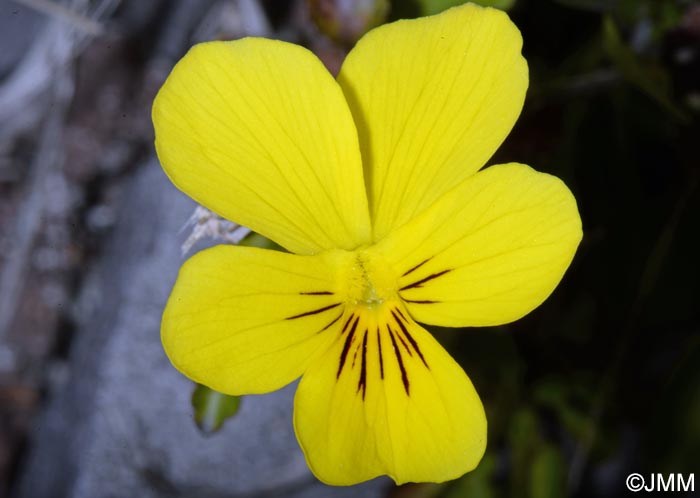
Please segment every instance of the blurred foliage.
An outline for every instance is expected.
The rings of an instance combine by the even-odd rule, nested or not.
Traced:
[[[605,16],[603,23],[603,44],[605,53],[612,62],[622,77],[662,105],[672,116],[686,121],[687,117],[672,101],[669,75],[662,66],[656,63],[645,63],[636,55],[632,49],[624,44],[615,23],[611,17]]]
[[[208,434],[218,431],[226,420],[237,413],[240,405],[241,398],[237,396],[230,396],[215,391],[203,385],[197,384],[194,389],[191,399],[195,421],[199,429],[206,434]]]
[[[404,0],[400,1],[394,0],[391,4],[391,9],[389,17],[392,20],[415,17],[433,15],[441,12],[449,8],[468,3],[464,0]],[[492,7],[507,11],[516,4],[516,0],[470,0],[473,3],[487,7]]]
[[[464,0],[417,0],[421,9],[421,15],[433,15],[452,7],[466,3]],[[475,3],[484,6],[497,8],[503,10],[507,10],[513,7],[515,0],[472,0],[472,3]]]
[[[320,30],[327,36],[340,44],[352,46],[364,33],[381,24],[385,21],[390,6],[388,0],[307,0],[312,19]]]

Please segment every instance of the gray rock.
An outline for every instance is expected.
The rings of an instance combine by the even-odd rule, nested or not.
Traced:
[[[0,80],[11,72],[24,56],[36,38],[38,33],[45,23],[45,17],[30,7],[14,2],[3,2],[0,6],[0,46],[4,48],[0,52]]]
[[[204,436],[195,427],[189,402],[193,385],[171,366],[160,345],[159,328],[161,313],[182,261],[178,231],[195,207],[193,203],[170,184],[155,160],[150,163],[127,185],[123,207],[107,250],[90,274],[78,301],[78,330],[65,381],[54,389],[51,401],[35,435],[19,489],[20,498],[183,497],[367,497],[382,496],[389,482],[381,479],[348,489],[323,486],[310,474],[292,431],[292,403],[295,385],[268,395],[245,397],[238,415],[213,436]]]

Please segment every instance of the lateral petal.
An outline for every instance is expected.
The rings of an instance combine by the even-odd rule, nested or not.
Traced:
[[[283,387],[301,375],[315,355],[325,350],[336,335],[334,330],[339,326],[344,307],[337,284],[333,279],[334,270],[342,256],[342,251],[327,252],[316,256],[300,256],[262,249],[222,245],[202,251],[192,257],[183,265],[163,315],[161,337],[165,351],[173,365],[186,376],[219,392],[235,395],[265,393]]]
[[[212,42],[195,45],[175,67],[155,99],[153,110],[157,152],[163,168],[175,185],[198,202],[222,216],[262,234],[295,253],[311,254],[332,248],[352,249],[369,241],[370,225],[356,130],[342,91],[317,58],[304,48],[284,42],[257,38],[248,38],[229,42]]]
[[[527,63],[521,55],[522,38],[518,30],[503,11],[467,4],[430,17],[400,21],[379,27],[365,35],[347,57],[338,77],[356,122],[360,139],[375,242],[420,213],[460,181],[474,173],[484,165],[509,133],[521,111],[528,83]]]
[[[409,318],[398,302],[385,304],[375,309],[362,308],[349,309],[343,319],[344,325],[330,349],[310,366],[302,378],[296,394],[294,420],[296,433],[310,468],[321,481],[335,485],[351,485],[385,474],[398,482],[440,482],[458,477],[477,466],[484,452],[486,443],[486,420],[481,401],[463,370],[435,340],[431,335]]]
[[[423,214],[392,234],[375,248],[390,262],[399,278],[399,293],[414,318],[420,322],[450,327],[498,325],[513,321],[523,316],[542,303],[556,287],[570,263],[582,236],[581,222],[575,199],[562,180],[519,164],[507,164],[489,167],[473,176],[445,195]]]

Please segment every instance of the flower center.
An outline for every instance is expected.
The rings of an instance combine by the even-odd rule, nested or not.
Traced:
[[[350,254],[346,267],[346,273],[345,277],[348,284],[346,298],[346,303],[373,309],[380,307],[383,303],[397,299],[397,279],[394,271],[381,255],[371,251],[361,249]]]

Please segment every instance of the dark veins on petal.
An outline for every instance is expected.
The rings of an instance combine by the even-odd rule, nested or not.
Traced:
[[[396,308],[391,312],[396,322],[399,326],[404,335],[420,358],[424,365],[429,369],[430,368],[423,355],[417,343],[408,330],[405,324],[405,318],[398,308]]]
[[[410,386],[406,370],[404,365],[402,356],[395,339],[394,333],[388,323],[387,325],[387,329],[389,333],[393,347],[393,350],[396,356],[397,361],[399,368],[401,372],[402,380],[405,390],[406,394],[410,396]]]
[[[413,272],[428,262],[431,258],[428,258],[405,272],[402,276],[406,276]]]
[[[401,288],[400,291],[409,290],[407,289],[422,287],[423,284],[429,281],[437,278],[444,275],[453,270],[447,269],[440,272],[435,273],[417,281],[407,285]]]
[[[286,318],[286,320],[291,320],[305,317],[321,313],[328,310],[335,308],[341,305],[341,303],[338,303],[330,305],[310,311],[295,315]]]
[[[384,380],[384,373],[383,358],[381,342],[381,334],[379,328],[377,328],[377,340],[379,356],[380,374],[380,378]]]
[[[360,317],[356,316],[354,321],[347,336],[341,353],[339,367],[336,376],[337,380],[339,378],[345,364],[350,347],[354,339],[354,336]],[[349,319],[341,334],[345,332],[346,326],[350,321]],[[351,314],[350,318],[354,317]]]
[[[406,316],[397,306],[390,310],[392,320],[386,323],[386,332],[378,326],[376,330],[376,340],[378,356],[379,377],[383,380],[385,376],[385,361],[382,343],[382,336],[385,332],[389,338],[406,394],[410,396],[410,381],[406,362],[408,358],[418,358],[429,371],[429,365],[417,342],[409,331],[409,321]],[[349,363],[351,372],[357,363],[359,364],[359,374],[356,393],[361,393],[364,402],[367,388],[368,376],[367,350],[370,339],[370,330],[360,326],[360,315],[352,313],[346,320],[340,333],[341,337],[345,335],[339,361],[336,379],[339,379],[344,370],[346,364]],[[358,329],[363,330],[361,339],[356,341],[356,335]],[[352,349],[352,362],[347,361]],[[338,321],[340,317],[337,317],[330,325]]]
[[[339,320],[343,315],[342,311],[340,315],[339,315],[320,330],[316,333],[320,333],[323,332],[328,329]]]
[[[366,378],[367,374],[366,369],[367,338],[368,334],[368,330],[365,330],[361,348],[362,348],[361,365],[360,379],[359,377],[357,392],[362,391],[362,399],[365,400],[366,384]]]

